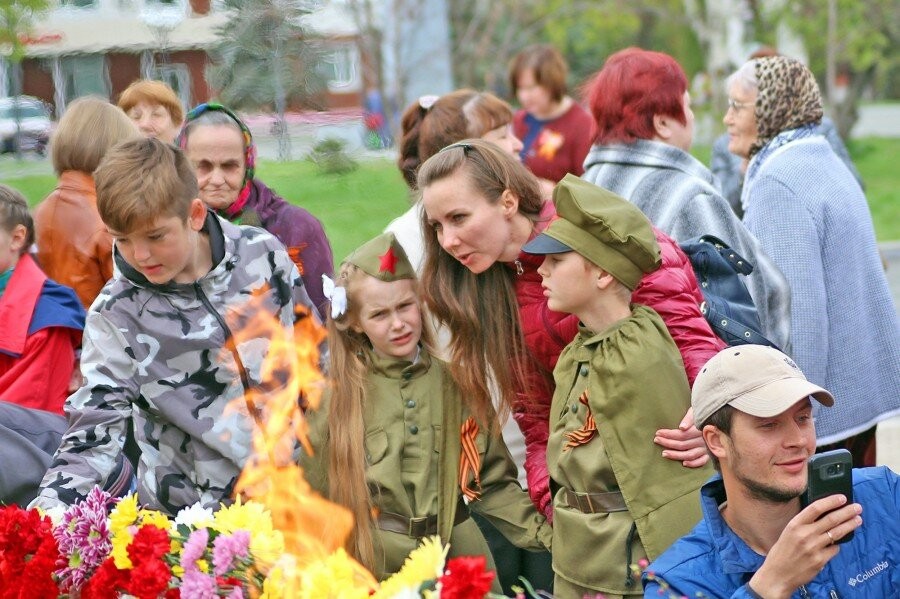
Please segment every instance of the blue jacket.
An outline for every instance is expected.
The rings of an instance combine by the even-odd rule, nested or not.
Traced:
[[[863,524],[856,530],[853,540],[841,546],[840,551],[813,580],[793,593],[791,598],[868,599],[900,597],[900,477],[884,466],[876,468],[857,469],[853,473],[854,502],[863,505]],[[746,583],[763,563],[765,557],[756,553],[731,530],[720,515],[719,506],[726,498],[721,477],[717,475],[701,488],[701,504],[703,519],[689,534],[681,538],[649,566],[643,577],[645,599],[668,597],[666,587],[674,596],[716,598],[755,598]]]
[[[790,355],[810,382],[829,390],[840,401],[825,410],[816,401],[813,409],[818,445],[831,444],[872,428],[876,423],[900,413],[900,321],[880,257],[869,206],[858,184],[825,140],[815,135],[786,143],[764,157],[765,148],[753,158],[745,183],[745,223],[790,285]]]

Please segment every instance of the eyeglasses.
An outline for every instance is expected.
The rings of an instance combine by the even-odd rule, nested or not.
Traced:
[[[745,108],[754,106],[756,102],[740,102],[735,100],[731,98],[727,98],[727,105],[728,109],[734,110],[735,112],[739,112]]]

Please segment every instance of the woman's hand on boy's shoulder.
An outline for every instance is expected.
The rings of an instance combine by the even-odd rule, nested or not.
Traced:
[[[690,407],[677,428],[673,429],[660,429],[656,431],[654,442],[663,448],[662,456],[667,459],[681,462],[684,467],[693,468],[699,468],[706,464],[709,459],[701,433],[694,424],[693,411]]]

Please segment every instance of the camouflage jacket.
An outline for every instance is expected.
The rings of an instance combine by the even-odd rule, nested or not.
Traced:
[[[312,306],[297,270],[281,243],[260,228],[236,226],[210,214],[203,228],[209,235],[214,267],[193,284],[153,285],[115,253],[118,276],[107,283],[88,313],[82,358],[83,386],[66,400],[65,411],[70,421],[60,447],[41,484],[41,492],[33,504],[46,508],[82,499],[95,484],[105,484],[131,433],[137,449],[137,490],[140,504],[172,514],[196,501],[211,508],[230,497],[234,484],[251,451],[251,437],[255,424],[248,411],[243,391],[259,383],[260,366],[269,344],[265,336],[234,342],[231,330],[238,330],[260,309],[270,312],[293,335],[294,305]],[[255,308],[246,308],[252,296]]]

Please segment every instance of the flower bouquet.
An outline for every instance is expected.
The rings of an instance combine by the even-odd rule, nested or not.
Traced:
[[[397,574],[379,584],[359,574],[360,566],[341,548],[319,559],[308,560],[285,552],[284,534],[274,526],[270,511],[262,503],[238,501],[215,512],[195,505],[180,511],[173,520],[157,511],[140,508],[134,495],[117,500],[96,486],[84,500],[66,509],[47,513],[15,506],[0,507],[0,599],[23,599],[52,597],[90,599],[130,596],[142,599],[257,597],[262,599],[299,598],[401,598],[468,599],[488,596],[494,574],[486,571],[484,556],[446,559],[447,549],[436,537],[425,539]]]

